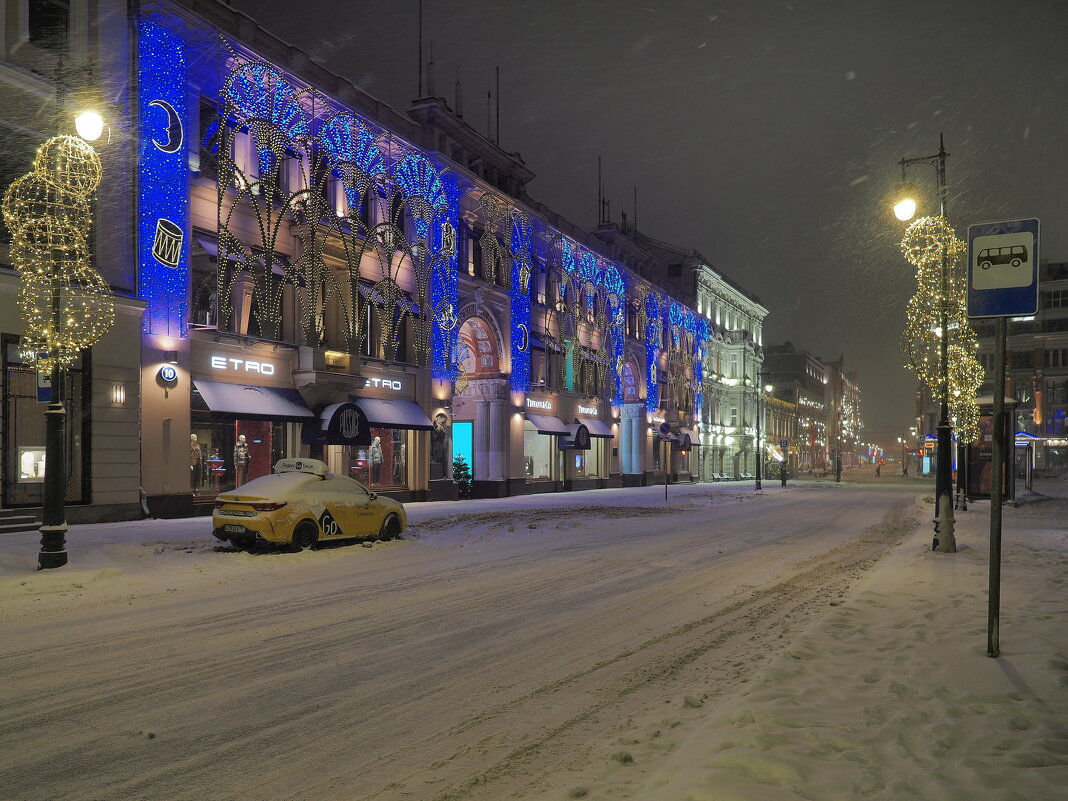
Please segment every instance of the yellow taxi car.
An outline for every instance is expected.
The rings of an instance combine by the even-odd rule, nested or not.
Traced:
[[[382,497],[349,477],[331,474],[323,461],[311,459],[282,459],[275,466],[273,474],[255,479],[232,491],[218,495],[215,501],[212,518],[214,536],[239,548],[249,548],[262,545],[288,546],[290,550],[299,551],[314,548],[318,542],[351,538],[367,538],[394,539],[406,529],[407,520],[403,505],[392,499]]]

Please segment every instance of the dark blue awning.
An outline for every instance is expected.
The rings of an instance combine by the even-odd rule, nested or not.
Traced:
[[[265,387],[194,379],[192,383],[210,412],[229,414],[246,418],[302,421],[316,417],[296,389],[288,388]]]

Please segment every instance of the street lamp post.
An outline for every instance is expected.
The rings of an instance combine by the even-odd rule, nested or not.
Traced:
[[[46,411],[46,437],[41,536],[38,569],[60,568],[68,563],[66,548],[65,498],[67,465],[65,443],[66,416],[63,390],[65,369],[75,362],[80,351],[95,344],[110,326],[115,314],[108,284],[90,265],[90,247],[85,235],[91,224],[90,199],[101,179],[100,157],[84,138],[60,135],[43,142],[30,172],[16,179],[3,194],[3,216],[13,234],[10,257],[22,277],[19,306],[24,322],[22,349],[34,362],[37,371],[51,374],[51,395]],[[82,136],[100,136],[99,115],[87,120],[83,112],[76,124]]]
[[[940,397],[939,420],[937,425],[936,482],[936,516],[932,550],[948,553],[956,552],[953,528],[951,488],[952,484],[951,450],[952,446],[952,428],[948,406],[948,310],[947,299],[949,284],[949,255],[944,245],[941,250],[941,292],[938,305],[939,323],[939,393]],[[940,134],[940,148],[938,153],[928,156],[902,159],[900,163],[903,183],[907,167],[914,164],[927,164],[935,167],[941,217],[945,219],[947,211],[947,195],[945,162],[948,155],[944,147],[944,142]],[[916,201],[910,197],[903,197],[894,207],[895,214],[902,222],[911,219],[916,210]]]
[[[762,490],[762,472],[764,457],[764,450],[762,444],[762,419],[766,405],[764,398],[764,392],[770,393],[773,388],[769,385],[764,385],[758,380],[757,395],[756,455],[755,482],[755,490]],[[758,379],[764,379],[765,373],[759,373]]]

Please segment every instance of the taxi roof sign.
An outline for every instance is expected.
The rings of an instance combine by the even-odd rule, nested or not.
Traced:
[[[318,476],[324,476],[328,474],[329,470],[327,465],[322,461],[314,459],[300,458],[280,459],[275,465],[274,472],[279,474],[282,473],[297,472],[306,473]]]

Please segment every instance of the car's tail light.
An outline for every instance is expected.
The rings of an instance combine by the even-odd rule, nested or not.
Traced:
[[[255,511],[264,512],[274,511],[287,505],[287,502],[263,502],[261,503],[253,503],[249,504]]]

